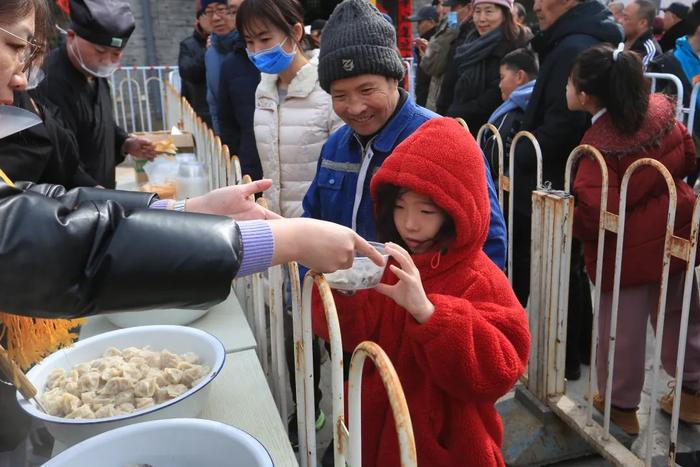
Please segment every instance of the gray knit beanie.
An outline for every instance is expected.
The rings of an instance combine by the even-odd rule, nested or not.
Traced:
[[[322,34],[318,69],[320,85],[326,92],[330,92],[330,86],[333,81],[365,74],[381,75],[401,80],[404,75],[404,68],[396,47],[396,33],[393,27],[368,0],[343,0],[334,10],[327,22]]]

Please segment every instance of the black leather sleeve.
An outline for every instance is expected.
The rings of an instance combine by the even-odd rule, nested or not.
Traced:
[[[34,193],[54,199],[69,208],[73,209],[78,207],[82,203],[90,201],[96,202],[105,201],[113,201],[117,203],[126,211],[131,211],[137,209],[147,209],[154,201],[158,200],[158,196],[153,193],[146,193],[116,190],[111,190],[89,187],[81,187],[68,191],[63,187],[59,185],[43,184],[35,184],[24,182],[19,182],[15,184],[21,191]]]
[[[76,317],[115,311],[165,307],[204,308],[223,300],[230,292],[232,279],[238,271],[242,254],[240,232],[234,221],[221,217],[145,209],[154,195],[135,194],[139,199],[108,190],[80,189],[68,192],[57,186],[24,184],[14,188],[0,184],[0,310],[35,317],[63,318]]]

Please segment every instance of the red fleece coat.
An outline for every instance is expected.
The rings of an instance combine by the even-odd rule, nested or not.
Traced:
[[[696,162],[695,146],[685,127],[675,120],[675,108],[668,98],[660,94],[652,94],[650,100],[647,115],[640,130],[632,136],[621,135],[613,126],[609,114],[605,114],[597,120],[585,134],[581,143],[595,146],[605,157],[609,181],[607,210],[617,214],[619,210],[621,185],[624,174],[631,164],[642,158],[650,158],[660,161],[673,176],[677,192],[677,204],[674,234],[688,239],[695,196],[693,190],[683,179],[694,171]],[[656,169],[642,166],[632,177],[628,187],[621,278],[621,287],[660,282],[661,278],[663,249],[669,198],[666,182]],[[580,162],[574,181],[576,204],[574,218],[574,236],[583,242],[586,267],[589,277],[595,282],[601,186],[601,171],[593,157],[584,157]],[[602,291],[612,291],[615,261],[616,234],[606,233],[604,253]],[[683,267],[680,261],[674,260],[671,265],[671,273],[680,271]]]
[[[489,224],[489,207],[482,154],[472,136],[452,119],[443,118],[429,121],[400,145],[384,163],[371,182],[373,198],[381,184],[394,184],[427,195],[451,216],[456,228],[456,237],[441,250],[413,256],[428,297],[436,309],[427,322],[421,324],[392,300],[372,290],[359,292],[353,296],[334,295],[339,316],[344,350],[351,351],[363,340],[374,341],[382,347],[395,366],[408,402],[417,447],[418,465],[436,467],[504,465],[501,453],[502,425],[494,406],[495,401],[510,390],[525,369],[530,345],[527,319],[505,276],[482,251]],[[400,466],[397,434],[385,390],[377,372],[369,363],[365,370],[362,389],[362,422],[363,466]],[[328,340],[327,323],[317,294],[313,309],[314,332]],[[393,284],[398,280],[388,269],[382,282]]]

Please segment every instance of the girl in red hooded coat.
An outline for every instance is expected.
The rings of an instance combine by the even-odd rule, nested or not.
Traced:
[[[591,126],[582,139],[582,144],[594,145],[604,156],[609,178],[607,210],[618,213],[622,179],[629,166],[641,158],[651,158],[663,163],[674,179],[677,195],[675,235],[688,239],[695,196],[693,190],[683,179],[695,171],[695,146],[686,128],[675,119],[675,105],[661,94],[650,94],[640,58],[636,53],[601,45],[581,53],[573,66],[567,89],[567,102],[570,110],[583,110],[593,115]],[[633,174],[628,187],[622,261],[614,371],[612,383],[611,420],[629,434],[636,435],[640,429],[636,414],[644,382],[647,321],[650,316],[655,330],[669,197],[665,181],[655,168],[642,167]],[[601,172],[595,159],[586,157],[579,164],[574,183],[576,202],[574,217],[574,235],[582,241],[588,275],[595,282],[601,188]],[[686,352],[680,418],[689,423],[700,423],[700,306],[696,287],[692,296]],[[607,360],[612,302],[616,236],[609,232],[606,238],[602,272],[598,351],[596,365],[599,394],[593,397],[593,405],[602,412],[607,377]],[[662,365],[671,376],[675,372],[684,278],[682,263],[673,260],[670,271],[662,349]],[[661,399],[661,410],[671,414],[673,400],[673,391]]]
[[[349,296],[334,292],[340,323],[344,350],[351,351],[363,340],[379,343],[394,364],[407,399],[417,447],[418,466],[503,466],[501,453],[502,425],[494,406],[497,399],[509,391],[524,371],[527,361],[530,341],[527,319],[505,276],[482,251],[489,224],[489,206],[482,153],[470,133],[452,119],[438,118],[427,122],[394,150],[371,180],[371,191],[375,204],[379,237],[391,259],[381,284],[372,290],[361,291]],[[362,384],[362,466],[400,466],[397,434],[385,390],[378,373],[372,368],[366,368]],[[313,309],[314,332],[328,340],[327,323],[317,294]]]

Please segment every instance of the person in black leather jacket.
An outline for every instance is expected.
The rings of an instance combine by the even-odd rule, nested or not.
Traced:
[[[7,179],[0,188],[0,309],[10,313],[52,318],[71,318],[119,310],[171,307],[205,307],[222,300],[230,293],[231,278],[295,260],[322,273],[351,266],[355,250],[369,255],[379,264],[383,263],[381,256],[365,241],[349,229],[325,222],[303,219],[245,222],[238,224],[228,217],[196,214],[165,212],[174,209],[211,214],[227,214],[240,220],[268,218],[273,214],[256,206],[249,196],[270,187],[271,181],[261,181],[245,186],[221,188],[201,197],[179,202],[157,200],[156,195],[89,188],[81,188],[68,192],[61,186],[24,183],[11,184]],[[27,85],[27,73],[38,53],[30,38],[34,36],[42,43],[48,8],[44,0],[5,0],[0,6],[0,105],[12,105],[14,91],[23,91]],[[35,19],[38,29],[34,35]]]

